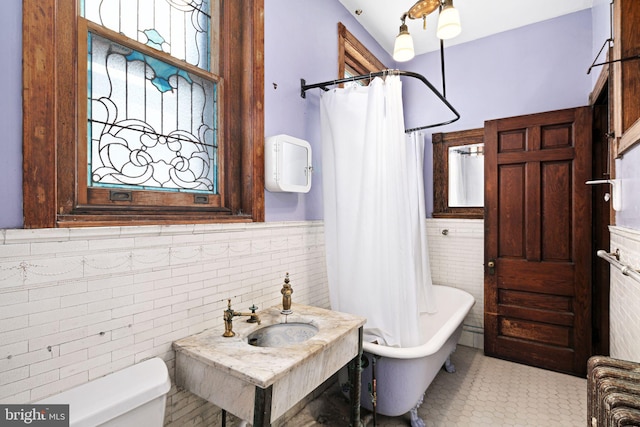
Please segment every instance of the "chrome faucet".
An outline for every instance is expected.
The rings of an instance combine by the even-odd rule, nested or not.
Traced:
[[[235,332],[233,330],[233,326],[232,321],[234,317],[243,316],[247,316],[251,317],[246,321],[249,323],[261,323],[259,316],[255,311],[259,308],[254,305],[250,306],[251,313],[244,313],[235,311],[231,307],[231,299],[228,299],[227,309],[223,311],[223,317],[225,328],[223,335],[223,337],[231,337],[235,336]]]

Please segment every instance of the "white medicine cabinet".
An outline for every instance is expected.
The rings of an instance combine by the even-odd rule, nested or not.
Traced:
[[[312,153],[310,144],[304,140],[287,135],[282,134],[265,138],[265,186],[268,191],[275,192],[295,192],[306,193],[311,189],[312,175]]]

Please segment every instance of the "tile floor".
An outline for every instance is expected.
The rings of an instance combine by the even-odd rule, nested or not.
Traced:
[[[540,427],[558,427],[585,426],[587,409],[586,396],[586,379],[548,371],[484,356],[482,350],[459,346],[451,358],[457,370],[453,375],[442,370],[428,389],[419,412],[427,427],[480,426],[501,427],[531,426]],[[306,406],[285,425],[292,427],[309,427],[322,425],[339,427],[348,425],[348,404],[335,384]],[[375,424],[380,427],[401,427],[410,426],[410,417],[406,416],[392,418],[378,415]],[[367,427],[373,426],[372,414],[363,411],[362,415]]]

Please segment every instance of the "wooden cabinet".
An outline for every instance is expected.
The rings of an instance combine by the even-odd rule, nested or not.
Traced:
[[[640,57],[640,32],[637,25],[640,21],[640,0],[614,0],[614,36],[613,61],[619,61],[613,63],[614,111],[614,127],[617,144],[617,155],[623,154],[626,150],[640,141]]]

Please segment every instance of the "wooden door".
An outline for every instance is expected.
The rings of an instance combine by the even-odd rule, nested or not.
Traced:
[[[485,122],[485,354],[552,370],[579,375],[586,374],[586,363],[591,351],[591,189],[585,183],[591,175],[591,112],[589,107],[571,109],[489,121]]]

